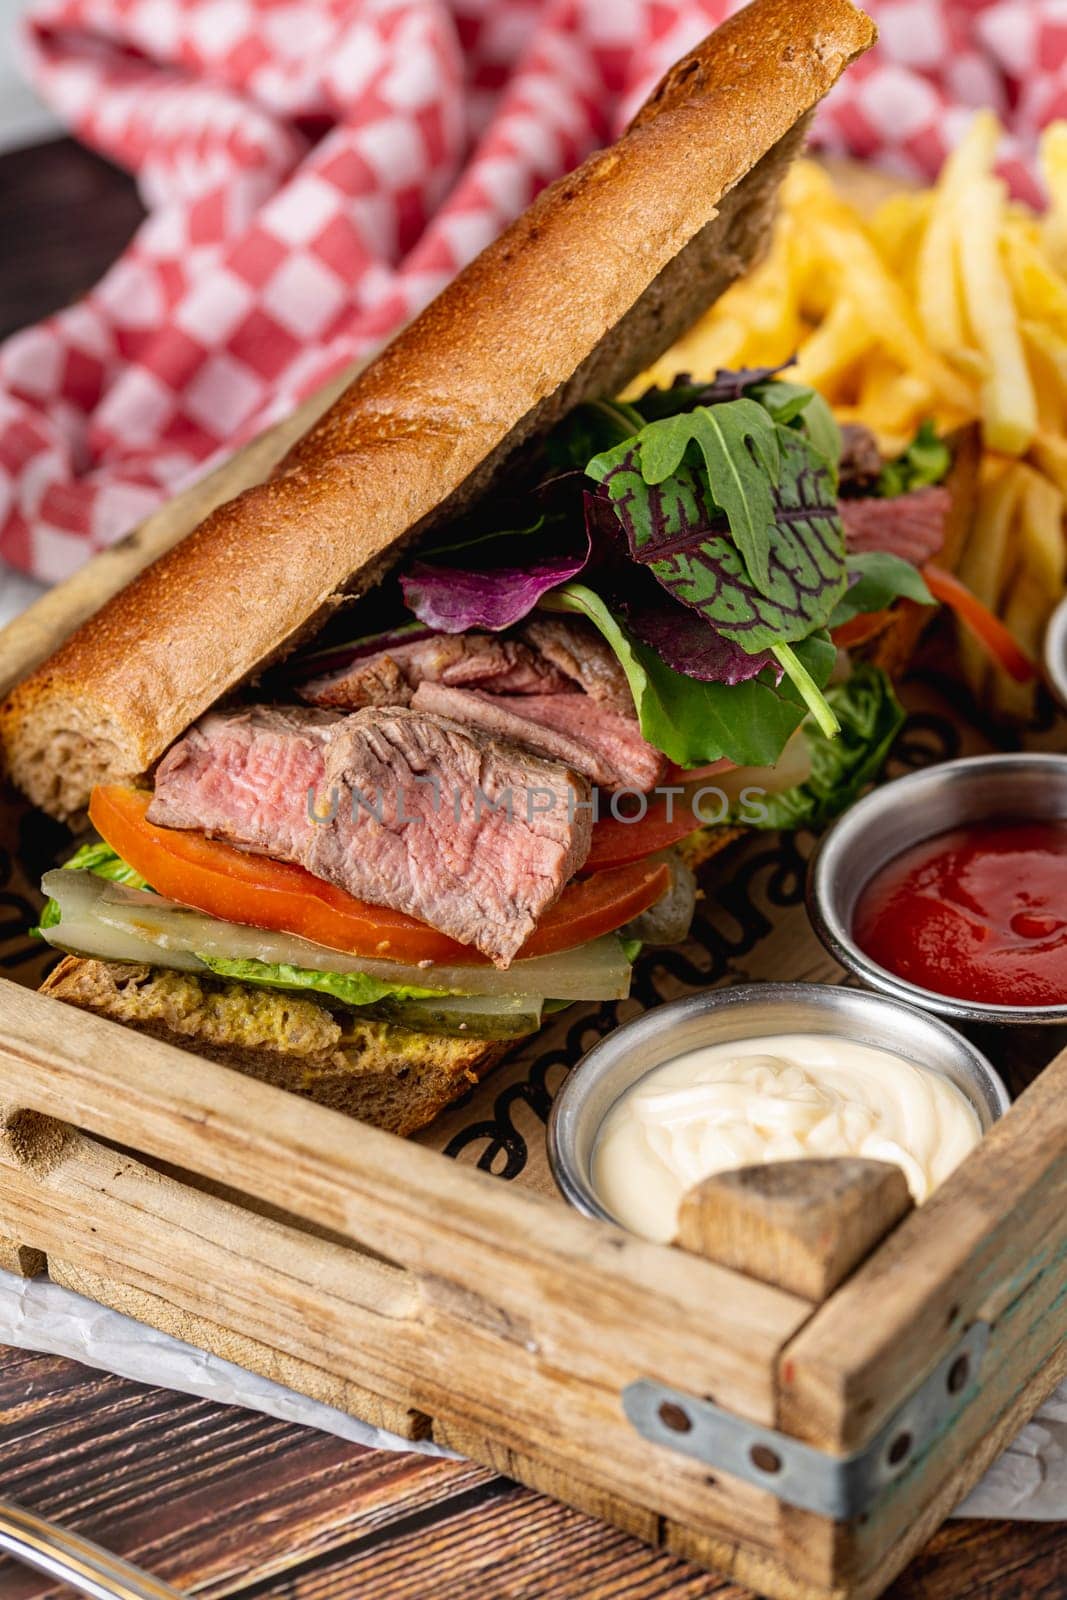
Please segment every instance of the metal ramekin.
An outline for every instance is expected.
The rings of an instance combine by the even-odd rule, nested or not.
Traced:
[[[1062,705],[1067,709],[1067,596],[1054,609],[1046,629],[1043,651],[1046,676],[1053,691]]]
[[[807,884],[807,906],[813,925],[824,945],[846,969],[882,993],[953,1019],[973,1023],[1062,1024],[1067,1021],[1067,1003],[1044,1007],[988,1005],[936,993],[895,975],[869,958],[853,939],[852,928],[859,897],[874,875],[899,853],[938,834],[969,823],[996,820],[1049,822],[1067,819],[1067,755],[1014,753],[964,758],[916,772],[873,791],[842,816],[826,834],[811,861]]]
[[[884,1049],[951,1079],[974,1107],[984,1133],[1008,1108],[1009,1096],[1001,1079],[983,1055],[949,1026],[907,1005],[859,990],[816,984],[751,984],[704,992],[661,1006],[616,1029],[587,1053],[571,1073],[554,1102],[548,1126],[548,1154],[552,1172],[563,1196],[583,1214],[611,1222],[617,1220],[598,1198],[592,1179],[592,1162],[597,1138],[607,1113],[623,1093],[652,1070],[700,1046],[792,1033],[829,1034]]]

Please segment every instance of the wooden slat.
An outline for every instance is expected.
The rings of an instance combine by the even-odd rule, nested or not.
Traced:
[[[664,1552],[653,1553],[622,1533],[462,1463],[371,1452],[282,1423],[92,1372],[53,1357],[0,1350],[0,1455],[6,1487],[33,1508],[61,1520],[207,1600],[424,1600],[529,1600],[533,1594],[575,1600],[752,1600],[751,1590],[711,1576]],[[894,1600],[1062,1600],[1067,1574],[1061,1525],[976,1521],[949,1523],[887,1594]],[[6,1600],[69,1600],[44,1578],[0,1562],[0,1592]]]
[[[375,1540],[416,1511],[432,1517],[443,1502],[491,1488],[491,1474],[471,1463],[376,1451],[257,1414],[137,1385],[48,1357],[29,1356],[0,1381],[4,1491],[41,1513],[85,1533],[176,1585],[219,1596],[238,1593],[250,1582],[277,1580],[282,1588],[287,1574],[363,1540]],[[69,1600],[70,1591],[24,1569],[0,1562],[0,1594],[7,1600]]]
[[[367,1389],[399,1409],[427,1412],[494,1437],[501,1448],[557,1461],[561,1478],[567,1468],[584,1472],[603,1496],[646,1502],[683,1519],[699,1519],[766,1546],[776,1538],[776,1505],[770,1497],[752,1488],[707,1487],[698,1463],[683,1462],[648,1495],[648,1448],[623,1417],[617,1390],[636,1373],[624,1362],[598,1380],[578,1379],[559,1355],[546,1364],[537,1348],[517,1348],[510,1329],[470,1321],[472,1307],[463,1299],[423,1298],[414,1277],[190,1189],[80,1135],[70,1134],[62,1158],[43,1171],[0,1163],[0,1220],[6,1226],[25,1225],[48,1254],[70,1262],[91,1280],[116,1274],[139,1294],[165,1296],[179,1309],[229,1328],[341,1379],[359,1375],[348,1396],[354,1411],[372,1421],[382,1421],[382,1401],[365,1406]],[[606,1337],[591,1323],[589,1339]]]
[[[46,1260],[51,1281],[145,1324],[331,1407],[410,1440],[423,1440],[430,1436],[431,1419],[424,1414],[394,1402],[345,1377],[327,1371],[301,1356],[291,1355],[270,1344],[236,1332],[206,1317],[181,1310],[165,1293],[165,1284],[155,1292],[122,1282],[119,1278],[89,1271],[52,1253]]]
[[[223,1173],[228,1182],[355,1241],[420,1274],[420,1293],[437,1315],[485,1322],[514,1349],[581,1377],[617,1384],[620,1373],[644,1367],[674,1374],[674,1382],[730,1393],[736,1409],[759,1420],[773,1415],[775,1357],[808,1316],[809,1303],[729,1271],[577,1216],[557,1200],[528,1194],[300,1098],[83,1013],[69,1026],[70,1014],[55,1001],[6,983],[0,986],[0,1100],[20,1099],[32,1108],[203,1174]]]

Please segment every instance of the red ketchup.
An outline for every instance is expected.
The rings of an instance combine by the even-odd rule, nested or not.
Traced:
[[[943,833],[903,852],[877,873],[860,897],[853,925],[853,937],[868,956],[895,975],[936,993],[984,1004],[1036,1007],[1067,1003],[1067,822],[988,822]]]

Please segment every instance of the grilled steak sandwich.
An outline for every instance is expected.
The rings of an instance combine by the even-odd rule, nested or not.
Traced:
[[[870,440],[842,437],[818,397],[770,372],[745,372],[616,398],[758,254],[767,236],[779,174],[801,144],[809,111],[872,37],[871,23],[846,0],[756,0],[675,67],[618,143],[551,188],[367,368],[265,483],[233,499],[101,610],[10,696],[0,720],[8,771],[37,805],[98,834],[46,880],[42,935],[68,955],[45,983],[52,994],[407,1133],[422,1125],[558,1004],[625,995],[636,941],[683,938],[693,906],[691,868],[740,826],[817,822],[873,777],[900,720],[886,675],[869,659],[844,672],[839,642],[891,651],[902,597],[915,608],[928,599],[916,566],[944,536],[946,466],[895,464],[890,499]]]

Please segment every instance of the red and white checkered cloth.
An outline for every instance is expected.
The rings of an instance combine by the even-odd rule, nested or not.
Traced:
[[[26,58],[33,81],[76,136],[136,174],[149,216],[120,260],[84,300],[0,346],[0,555],[48,581],[65,576],[225,452],[277,418],[422,306],[549,181],[616,134],[669,64],[733,9],[738,0],[34,0],[25,19]],[[1031,159],[1037,130],[1067,109],[1067,0],[872,0],[882,42],[846,79],[820,114],[819,138],[836,149],[932,176],[974,107],[991,103],[1012,127],[1009,176],[1032,195]]]

